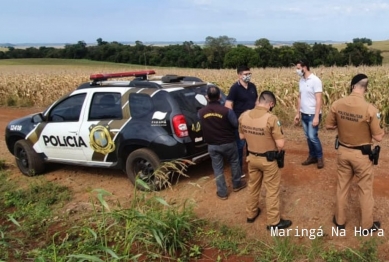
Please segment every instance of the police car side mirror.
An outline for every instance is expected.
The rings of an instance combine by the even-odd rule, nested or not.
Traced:
[[[32,122],[35,123],[39,123],[43,121],[44,121],[44,119],[42,113],[39,113],[35,115],[32,117]]]

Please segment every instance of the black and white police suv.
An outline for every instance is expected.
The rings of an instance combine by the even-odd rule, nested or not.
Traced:
[[[24,175],[33,176],[44,172],[45,164],[49,162],[98,167],[114,168],[124,170],[133,184],[137,176],[149,185],[155,191],[163,188],[153,174],[162,162],[180,159],[187,159],[196,163],[208,157],[207,146],[203,138],[197,111],[207,105],[206,90],[212,84],[195,77],[172,75],[156,77],[154,70],[104,74],[95,74],[90,76],[91,81],[82,84],[56,101],[44,111],[11,121],[6,128],[5,139],[8,149],[15,157],[18,168]],[[114,81],[108,79],[132,77],[130,81]],[[221,104],[226,100],[223,93]]]

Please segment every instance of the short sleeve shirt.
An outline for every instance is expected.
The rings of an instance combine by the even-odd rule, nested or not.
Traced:
[[[241,85],[239,81],[238,81],[232,85],[226,100],[233,102],[233,109],[238,119],[242,113],[247,110],[253,109],[255,106],[256,100],[258,99],[258,95],[256,85],[250,82],[249,81],[247,89]]]
[[[338,126],[338,137],[340,142],[348,146],[357,146],[369,144],[372,144],[372,136],[383,134],[384,130],[380,126],[380,115],[377,109],[371,104],[367,102],[361,94],[352,93],[352,94],[344,98],[339,99],[332,104],[326,119],[326,125],[331,126]]]
[[[260,106],[256,106],[253,110],[250,110],[243,113],[239,119],[239,133],[244,134],[248,146],[248,150],[255,153],[264,153],[268,151],[273,151],[277,150],[275,140],[283,139],[284,136],[280,122],[276,116],[269,112],[268,112],[266,108]]]
[[[323,92],[322,83],[322,81],[315,75],[311,73],[309,77],[306,79],[302,76],[299,82],[299,91],[301,95],[300,106],[300,110],[302,113],[309,114],[315,114],[316,106],[316,98],[315,94]]]

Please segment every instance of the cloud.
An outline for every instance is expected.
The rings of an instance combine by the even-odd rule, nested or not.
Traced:
[[[259,2],[256,0],[241,0],[238,2],[234,0],[188,0],[184,2],[189,6],[213,13],[221,13],[225,12],[229,13],[234,12],[237,16],[241,15],[242,16],[247,15],[260,17],[263,16],[268,17],[273,16],[289,18],[289,16],[302,15],[305,17],[314,18],[312,17],[321,18],[331,17],[339,15],[360,16],[362,11],[372,14],[389,10],[389,4],[383,1],[377,0],[366,1],[356,0],[331,0],[323,2],[321,1],[295,0],[263,1]],[[171,0],[175,2],[180,0]]]
[[[65,2],[61,0],[30,0],[29,5],[21,4],[22,0],[3,2],[0,15],[6,23],[0,24],[0,42],[40,41],[67,42],[81,40],[88,42],[94,42],[99,36],[108,41],[185,41],[190,40],[194,41],[203,40],[208,36],[215,36],[226,35],[241,40],[253,40],[264,37],[273,40],[316,39],[349,39],[353,37],[361,37],[356,34],[377,39],[387,38],[387,29],[385,25],[389,23],[387,15],[389,8],[389,0],[373,0],[369,1],[355,0],[330,0],[326,1],[296,0],[261,1],[251,0],[147,0],[138,1],[118,0],[69,0]],[[11,24],[13,30],[8,30]]]

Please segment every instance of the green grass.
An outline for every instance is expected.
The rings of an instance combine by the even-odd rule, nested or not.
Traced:
[[[20,187],[15,180],[10,180],[4,161],[0,161],[0,241],[0,261],[169,261],[193,261],[203,258],[202,254],[205,249],[212,249],[216,251],[214,261],[228,261],[229,255],[251,257],[253,261],[348,261],[353,262],[378,261],[378,247],[379,243],[378,238],[360,239],[360,246],[356,249],[335,247],[323,237],[318,237],[304,244],[294,237],[273,237],[267,240],[247,238],[245,232],[237,226],[228,226],[219,222],[206,221],[199,218],[193,212],[193,204],[184,199],[180,202],[168,203],[156,193],[147,193],[135,190],[129,205],[125,207],[111,198],[112,194],[102,189],[92,190],[89,209],[63,213],[63,207],[69,200],[71,193],[68,189],[38,177],[31,178],[33,182],[27,187]]]
[[[55,224],[55,217],[52,211],[57,207],[61,206],[70,199],[70,191],[66,188],[50,182],[44,181],[38,178],[32,180],[32,183],[26,188],[19,188],[19,184],[9,179],[9,171],[4,170],[5,164],[1,160],[0,175],[0,261],[5,258],[5,261],[24,261],[28,252],[27,247],[32,243],[40,243],[45,241],[47,232],[51,225]]]
[[[224,251],[225,255],[237,254],[242,255],[249,255],[245,248],[239,249],[246,244],[247,240],[244,232],[239,227],[235,226],[227,226],[218,222],[210,222],[204,224],[203,228],[199,229],[197,232],[197,237],[204,239],[208,239],[208,244],[212,247]]]
[[[5,170],[7,164],[0,160],[0,235],[0,261],[25,261],[33,258],[37,261],[110,261],[118,260],[127,261],[135,260],[142,255],[148,261],[180,256],[185,257],[193,253],[197,249],[190,249],[190,242],[201,222],[194,214],[192,209],[193,205],[184,200],[181,204],[170,204],[156,195],[136,191],[129,207],[122,207],[119,202],[111,206],[105,199],[113,194],[101,189],[91,191],[94,196],[90,201],[90,207],[86,212],[77,211],[64,213],[61,209],[69,199],[70,190],[55,183],[45,181],[43,177],[30,178],[32,184],[27,187],[19,188],[18,184],[9,179],[9,171]],[[168,164],[167,169],[171,169]]]

